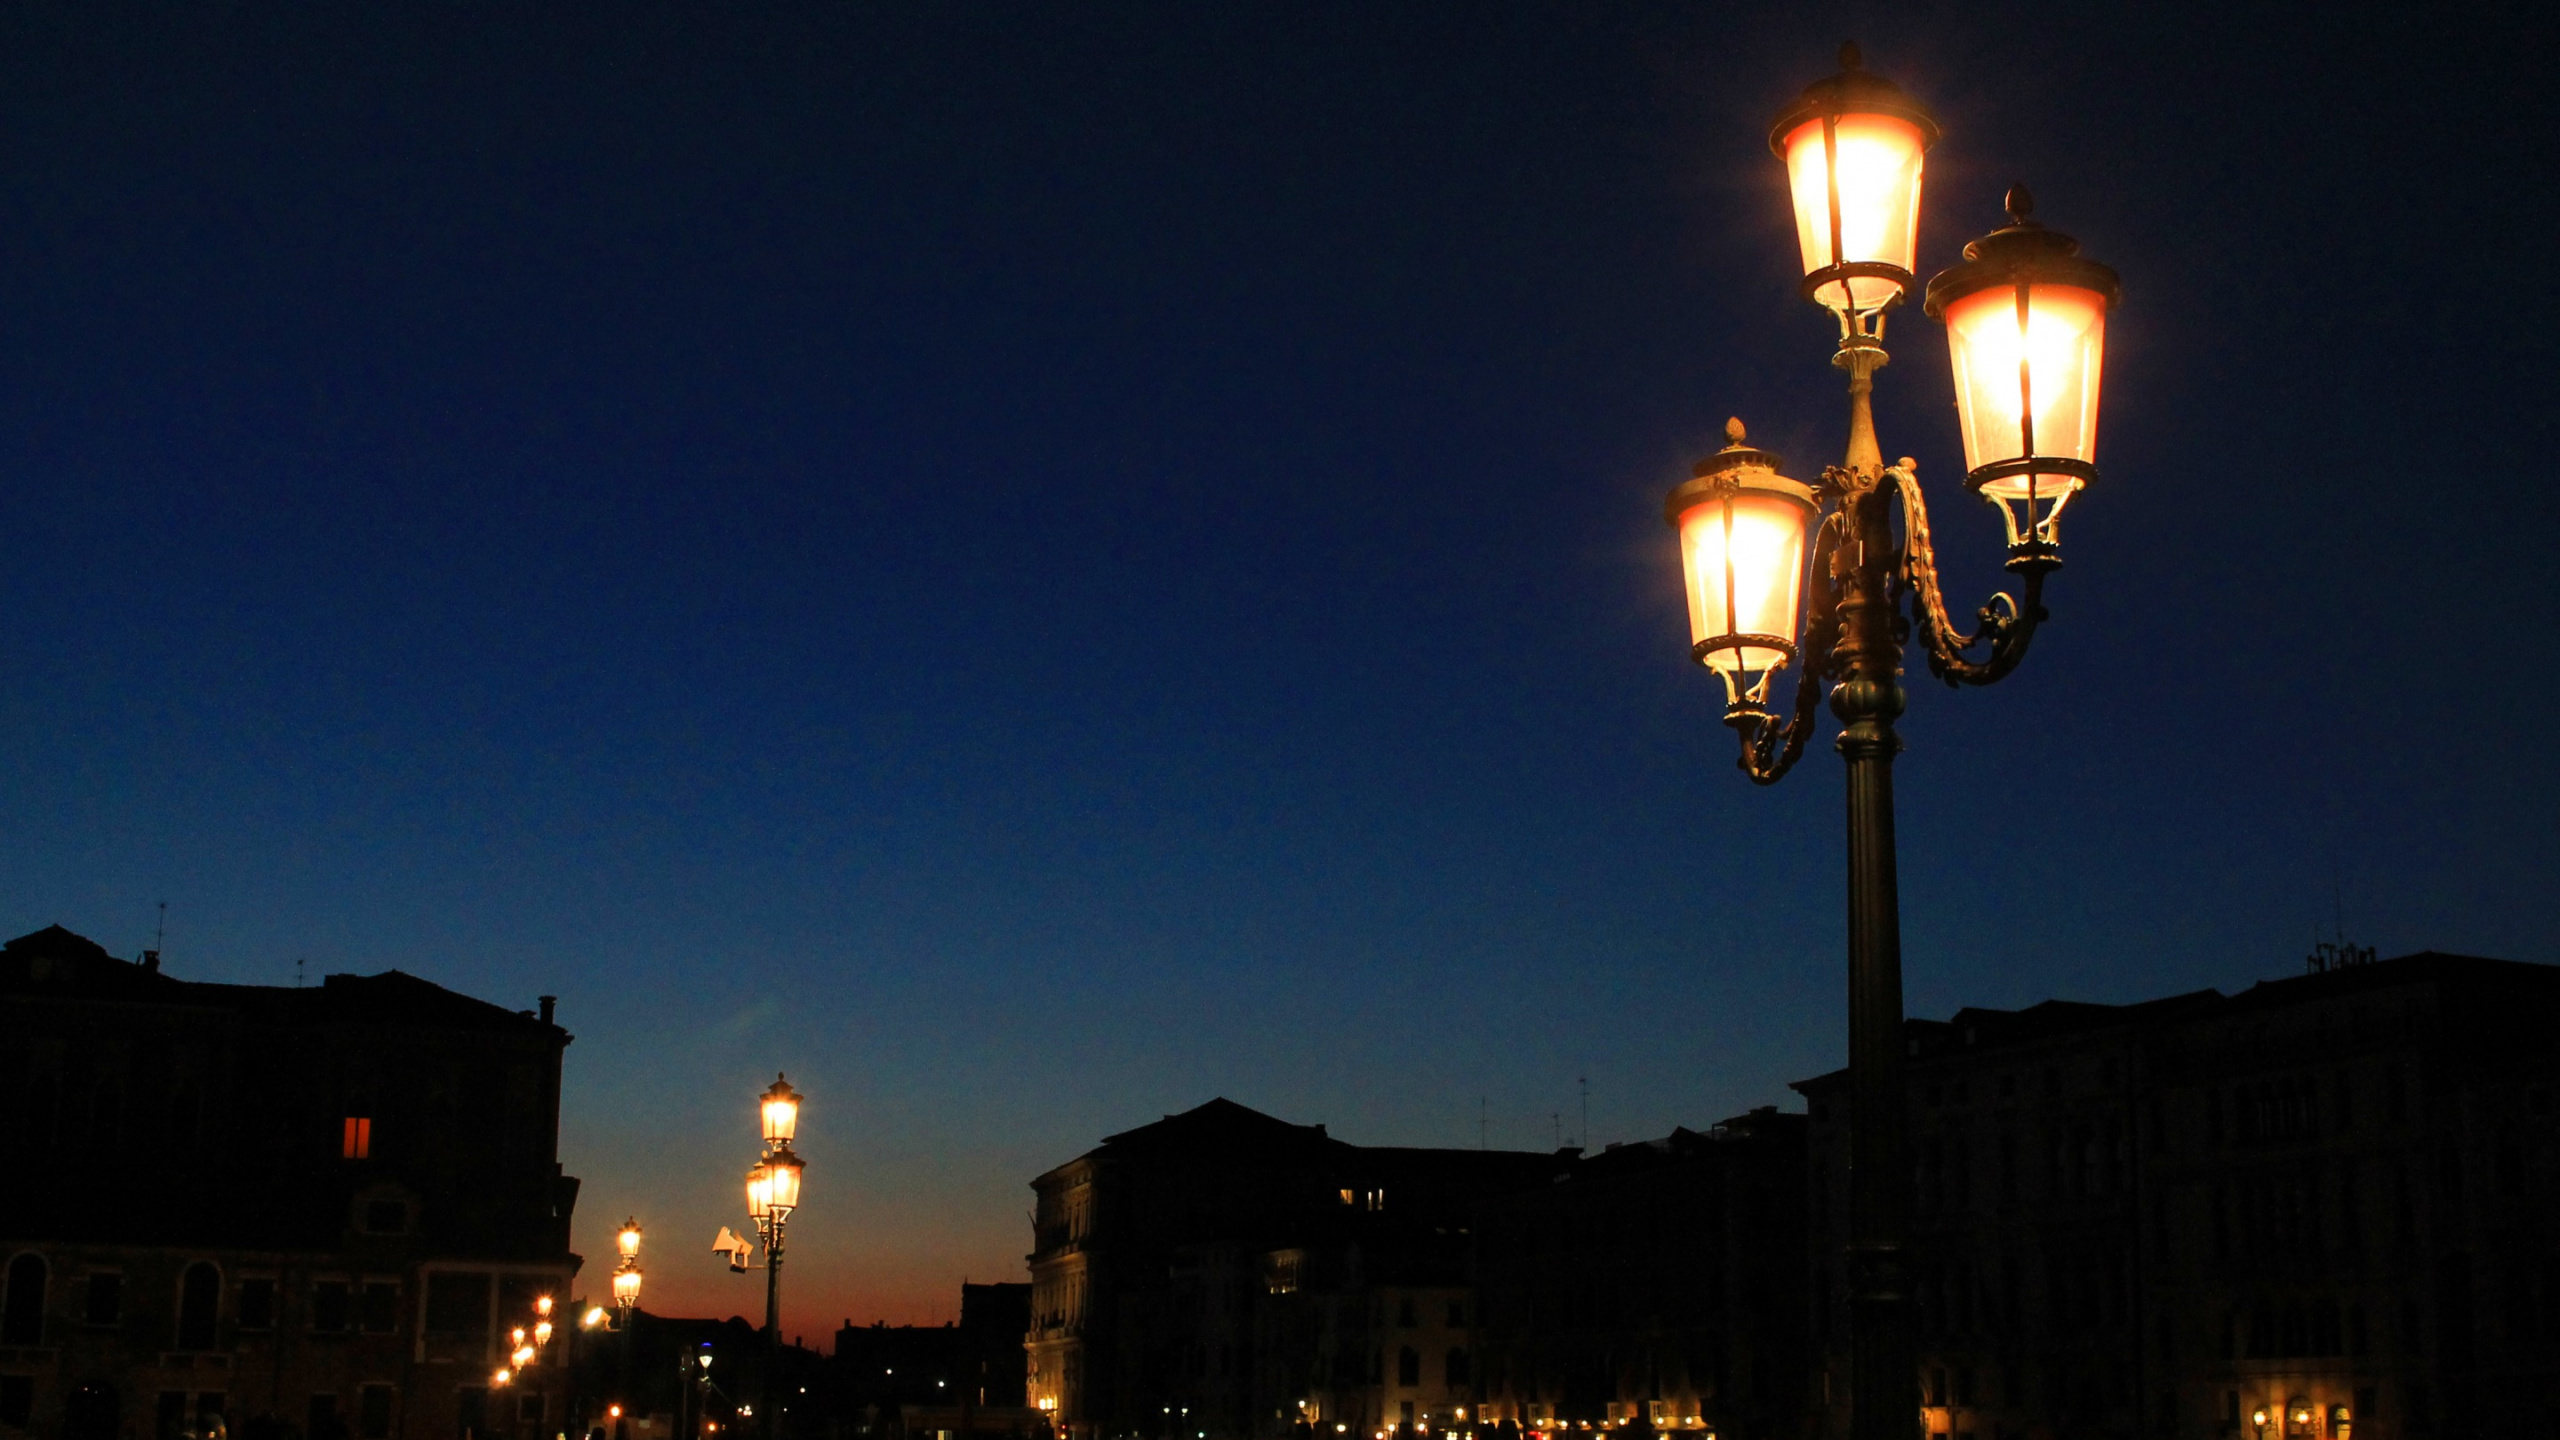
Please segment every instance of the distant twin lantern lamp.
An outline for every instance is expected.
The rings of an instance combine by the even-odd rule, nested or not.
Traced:
[[[1902,1001],[1892,785],[1906,643],[1918,639],[1932,675],[1952,686],[1994,684],[2021,663],[2046,613],[2041,590],[2060,563],[2057,520],[2067,500],[2096,481],[2095,438],[2105,324],[2120,295],[2114,271],[2080,256],[2077,241],[2037,224],[2025,186],[2008,192],[2008,225],[1965,246],[1962,261],[1926,284],[1922,309],[1947,329],[1969,490],[2001,511],[2017,594],[1995,594],[1963,631],[1948,613],[1915,461],[1885,464],[1872,416],[1873,375],[1885,365],[1885,312],[1914,295],[1923,161],[1941,130],[1911,95],[1865,70],[1855,46],[1842,47],[1839,72],[1812,85],[1779,114],[1768,139],[1785,172],[1803,271],[1800,294],[1831,312],[1839,332],[1832,365],[1847,374],[1849,425],[1844,457],[1810,482],[1786,477],[1776,456],[1752,446],[1740,420],[1727,422],[1724,445],[1666,498],[1664,516],[1677,533],[1693,659],[1720,677],[1741,767],[1755,784],[1774,784],[1796,764],[1826,702],[1842,726],[1836,745],[1848,768],[1849,1125],[1848,1324],[1850,1440],[1909,1440],[1919,1409],[1909,1264],[1904,1252],[1910,1173],[1901,1064]],[[1790,704],[1771,694],[1778,673],[1802,662]]]

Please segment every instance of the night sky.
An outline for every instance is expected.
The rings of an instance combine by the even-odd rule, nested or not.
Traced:
[[[2012,180],[2126,281],[2107,356],[2098,489],[2073,505],[2048,628],[2010,682],[1956,694],[1915,674],[1898,792],[1911,1011],[2236,988],[2296,971],[2314,938],[2559,961],[2553,658],[2555,125],[2541,12],[2057,6],[596,5],[12,7],[0,24],[0,910],[12,935],[58,921],[132,956],[165,899],[174,974],[266,983],[396,967],[518,1007],[557,993],[571,1047],[562,1136],[590,1258],[627,1213],[648,1225],[651,1309],[751,1312],[760,1296],[707,1253],[754,1152],[753,1096],[781,1068],[809,1094],[788,1332],[953,1314],[959,1280],[1020,1277],[1031,1176],[1117,1131],[1221,1095],[1367,1143],[1532,1146],[1588,1138],[1635,1139],[1777,1101],[1843,1053],[1841,782],[1827,737],[1771,792],[1736,773],[1718,685],[1691,664],[1663,495],[1736,413],[1802,477],[1837,456],[1844,414],[1826,314],[1803,302],[1769,119],[1851,37],[1945,123],[1926,181],[1924,271],[1993,225]],[[1917,456],[1962,611],[1998,585],[1995,519],[1963,496],[1942,331],[1900,313],[1878,399],[1886,455]]]

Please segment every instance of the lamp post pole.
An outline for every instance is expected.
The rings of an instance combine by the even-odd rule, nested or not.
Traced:
[[[1777,474],[1778,457],[1749,446],[1740,420],[1727,424],[1728,444],[1667,497],[1664,516],[1679,533],[1695,660],[1723,678],[1742,768],[1756,784],[1775,784],[1800,758],[1826,693],[1846,771],[1849,1153],[1846,1265],[1851,1440],[1912,1440],[1921,1416],[1906,1237],[1910,1189],[1893,787],[1905,643],[1920,639],[1932,674],[1951,686],[1994,684],[2018,665],[2043,619],[2042,586],[2059,562],[2057,519],[2065,501],[2097,478],[2093,455],[2099,352],[2118,286],[2114,272],[2077,256],[2077,243],[2035,223],[2024,186],[2010,192],[2010,225],[1965,247],[1963,262],[1929,282],[1925,312],[1947,324],[1967,459],[1967,487],[2002,513],[2020,593],[1994,595],[1973,633],[1960,632],[1947,613],[1915,461],[1884,462],[1871,413],[1874,374],[1886,364],[1884,313],[1913,293],[1922,155],[1939,136],[1935,121],[1901,89],[1865,71],[1854,46],[1843,46],[1840,73],[1815,84],[1780,115],[1769,142],[1787,170],[1804,261],[1803,295],[1833,312],[1841,331],[1832,363],[1848,376],[1849,426],[1844,458],[1812,486]],[[1801,659],[1790,715],[1772,701],[1776,674]]]

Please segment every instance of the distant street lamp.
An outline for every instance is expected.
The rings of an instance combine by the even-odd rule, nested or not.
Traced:
[[[767,1285],[764,1335],[767,1344],[761,1431],[767,1440],[775,1435],[779,1406],[775,1401],[773,1372],[780,1362],[779,1273],[782,1265],[787,1220],[800,1203],[804,1163],[792,1149],[802,1098],[781,1075],[759,1098],[762,1139],[761,1159],[748,1172],[745,1185],[749,1214],[763,1251]],[[745,1241],[735,1240],[724,1227],[715,1244],[715,1252],[727,1258],[733,1270],[747,1269]]]
[[[622,1338],[619,1347],[619,1389],[627,1398],[631,1386],[634,1321],[644,1275],[638,1258],[644,1233],[635,1218],[628,1218],[616,1235],[618,1258],[612,1281],[612,1297],[619,1313],[618,1326]],[[616,1440],[620,1440],[618,1407]]]
[[[1891,778],[1905,636],[1918,635],[1931,673],[1950,685],[1996,683],[2019,664],[2046,613],[2040,594],[2059,562],[2057,517],[2070,498],[2095,480],[2094,440],[2104,323],[2119,294],[2115,273],[2078,255],[2078,243],[2035,222],[2025,186],[2009,192],[2008,225],[1964,247],[1964,261],[1929,281],[1923,309],[1947,328],[1970,491],[2000,510],[2021,595],[1994,595],[1968,635],[1948,616],[1915,462],[1884,463],[1871,412],[1872,375],[1885,364],[1884,313],[1913,294],[1922,161],[1940,129],[1901,88],[1864,70],[1855,46],[1842,47],[1840,72],[1811,86],[1779,116],[1769,138],[1789,180],[1806,298],[1833,312],[1840,333],[1832,364],[1848,374],[1849,428],[1844,460],[1809,484],[1780,475],[1778,457],[1750,446],[1740,420],[1727,424],[1727,445],[1667,497],[1665,517],[1678,533],[1695,660],[1722,678],[1742,769],[1758,784],[1776,783],[1800,757],[1824,697],[1844,727],[1836,745],[1847,764],[1850,1000],[1850,1388],[1853,1440],[1908,1440],[1920,1413],[1904,1235],[1908,1202],[1898,904]],[[1772,700],[1777,673],[1800,660],[1805,668],[1787,715]]]

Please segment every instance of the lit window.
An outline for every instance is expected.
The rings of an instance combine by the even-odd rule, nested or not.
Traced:
[[[347,1117],[344,1121],[342,1135],[342,1159],[369,1159],[371,1122],[369,1117]]]

